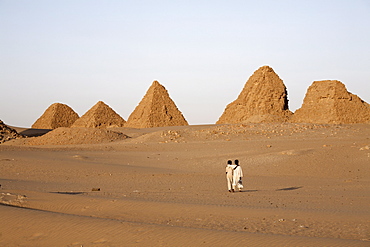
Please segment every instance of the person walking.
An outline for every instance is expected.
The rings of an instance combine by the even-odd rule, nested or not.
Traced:
[[[228,189],[229,192],[234,192],[233,185],[233,173],[235,166],[236,165],[232,165],[232,161],[230,160],[227,161],[226,170],[226,177]]]
[[[237,188],[240,192],[243,187],[242,182],[243,172],[241,166],[239,164],[239,160],[234,160],[235,164],[233,170],[233,181],[232,188],[234,192]]]

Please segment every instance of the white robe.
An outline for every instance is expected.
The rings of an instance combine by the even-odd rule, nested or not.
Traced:
[[[226,175],[228,190],[230,191],[232,189],[233,183],[233,170],[235,167],[235,165],[227,165],[226,168]]]
[[[233,171],[233,189],[236,189],[236,186],[239,180],[241,180],[241,179],[243,176],[242,168],[239,166],[237,166]]]

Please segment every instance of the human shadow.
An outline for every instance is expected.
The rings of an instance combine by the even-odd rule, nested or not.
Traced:
[[[289,191],[296,190],[304,187],[302,186],[293,186],[295,187],[290,187],[278,189],[275,190],[277,191]]]
[[[260,190],[242,190],[238,192],[251,192],[249,193],[253,192],[257,192]]]

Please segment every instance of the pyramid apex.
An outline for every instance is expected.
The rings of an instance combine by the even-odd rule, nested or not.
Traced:
[[[128,118],[127,122],[126,127],[141,128],[157,127],[170,126],[178,126],[189,125],[173,101],[170,97],[165,87],[155,80],[147,91],[142,100]]]
[[[263,65],[265,66],[262,66],[254,72],[261,72],[259,71],[268,72],[274,72],[273,68],[267,65]]]
[[[272,68],[268,65],[264,65],[259,68]]]
[[[323,80],[319,81],[315,81],[311,84],[313,85],[317,84],[321,84],[330,85],[328,84],[339,86],[345,86],[344,83],[340,82],[342,81],[336,80]]]
[[[152,86],[163,86],[158,82],[160,81],[154,80],[152,84]]]

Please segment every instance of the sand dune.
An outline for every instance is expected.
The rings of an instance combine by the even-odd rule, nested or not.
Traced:
[[[369,125],[328,125],[283,123],[285,124],[248,124],[168,127],[145,129],[121,128],[110,128],[109,130],[126,135],[130,138],[95,144],[78,144],[65,142],[61,145],[42,145],[32,146],[27,143],[36,139],[41,143],[42,137],[13,140],[0,145],[0,218],[0,246],[225,246],[230,244],[244,246],[370,246],[370,213],[369,208],[370,174]],[[242,192],[232,193],[227,192],[224,167],[227,159],[240,159],[245,176],[244,181],[245,187]]]

